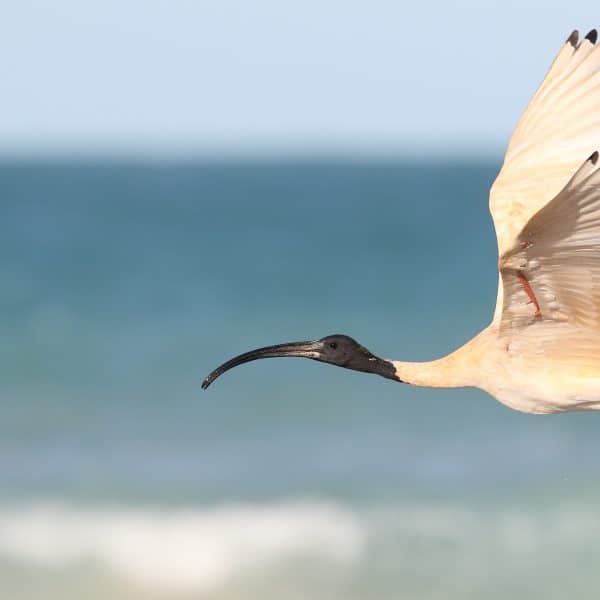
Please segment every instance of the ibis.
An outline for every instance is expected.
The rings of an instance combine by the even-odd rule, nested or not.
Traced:
[[[576,30],[565,41],[513,132],[500,171],[490,191],[489,202],[497,239],[499,280],[496,307],[490,324],[462,347],[441,358],[428,362],[410,362],[380,358],[347,335],[332,335],[316,340],[280,344],[252,350],[229,360],[208,375],[201,386],[205,389],[220,375],[235,366],[258,359],[277,357],[302,357],[380,376],[400,383],[439,388],[478,387],[512,409],[537,414],[600,409],[600,101],[600,50],[595,29],[581,39]]]

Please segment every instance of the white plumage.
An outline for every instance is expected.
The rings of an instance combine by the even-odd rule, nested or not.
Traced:
[[[600,164],[597,150],[600,146],[600,47],[595,45],[597,34],[593,29],[582,41],[575,31],[567,39],[524,113],[511,138],[502,168],[490,191],[490,207],[497,235],[499,255],[499,284],[497,304],[492,323],[473,340],[449,356],[430,363],[394,362],[399,378],[420,385],[450,386],[465,385],[480,387],[515,409],[537,413],[600,408]]]
[[[514,131],[501,170],[490,192],[490,207],[498,240],[499,280],[496,310],[491,324],[467,344],[442,359],[421,363],[381,360],[348,336],[333,335],[318,340],[265,347],[235,357],[211,373],[202,384],[205,389],[224,371],[248,361],[279,356],[300,356],[421,386],[438,387],[479,387],[514,409],[532,413],[547,413],[600,408],[600,158],[600,47],[596,46],[597,33],[592,29],[582,41],[574,31],[565,42]]]

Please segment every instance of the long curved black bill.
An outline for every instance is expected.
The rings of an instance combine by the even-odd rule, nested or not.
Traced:
[[[232,368],[245,363],[256,360],[265,358],[288,357],[301,357],[314,359],[318,357],[317,344],[315,341],[303,341],[275,345],[256,349],[237,356],[224,363],[207,376],[202,383],[202,389],[206,390],[216,378]]]

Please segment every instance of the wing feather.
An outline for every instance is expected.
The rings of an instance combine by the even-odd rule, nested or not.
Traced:
[[[567,39],[517,125],[510,141],[502,168],[490,191],[490,206],[496,230],[500,255],[512,248],[523,227],[533,215],[559,193],[584,159],[599,145],[600,137],[600,47],[595,45],[597,33],[593,30],[580,42],[576,31]]]
[[[527,280],[538,302],[542,320],[564,323],[600,332],[600,168],[598,152],[594,152],[576,172],[558,195],[531,217],[518,236],[513,247],[504,252],[499,260],[503,294],[501,298],[502,308],[499,314],[501,331],[505,332],[533,324],[539,319],[522,282],[523,276]]]

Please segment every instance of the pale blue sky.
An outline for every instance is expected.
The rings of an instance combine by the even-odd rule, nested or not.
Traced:
[[[2,96],[0,116],[0,150],[3,154],[36,152],[165,153],[347,152],[460,153],[502,151],[517,118],[567,34],[576,27],[584,33],[600,23],[597,2],[505,1],[411,2],[332,0],[214,0],[105,0],[101,1],[59,0],[18,1],[4,7],[0,27],[0,69]]]

